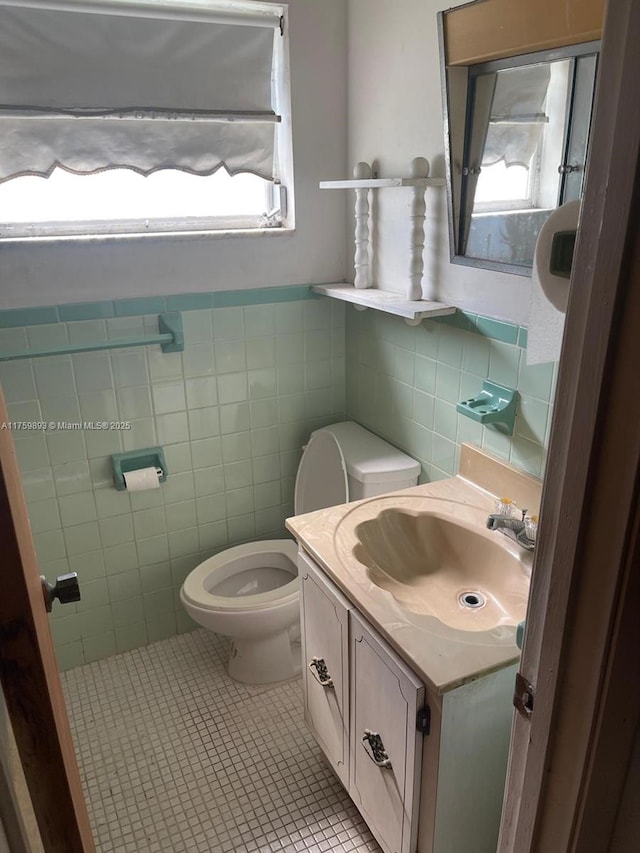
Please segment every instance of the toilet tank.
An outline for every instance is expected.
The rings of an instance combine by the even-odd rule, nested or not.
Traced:
[[[349,493],[348,500],[353,501],[415,486],[421,469],[418,462],[355,422],[342,422],[322,428],[334,435],[340,447],[346,464]]]

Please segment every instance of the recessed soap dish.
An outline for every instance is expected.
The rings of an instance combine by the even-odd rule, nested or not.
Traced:
[[[509,435],[513,434],[515,419],[517,399],[517,391],[513,389],[485,380],[482,385],[482,390],[476,397],[458,402],[456,407],[457,411],[474,420],[483,424],[498,424],[505,428],[502,431]]]

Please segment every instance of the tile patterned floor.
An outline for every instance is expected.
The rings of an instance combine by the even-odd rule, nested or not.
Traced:
[[[195,631],[68,671],[62,676],[98,853],[246,853],[359,852],[380,850],[350,799],[325,764],[302,719],[300,680],[271,687],[250,687],[233,682],[225,673],[226,641],[205,631]]]

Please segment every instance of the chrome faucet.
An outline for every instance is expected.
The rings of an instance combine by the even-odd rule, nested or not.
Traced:
[[[497,530],[504,534],[514,541],[527,551],[533,551],[535,547],[535,539],[531,539],[527,536],[524,518],[526,511],[524,509],[522,521],[509,515],[499,514],[490,514],[487,519],[486,526],[492,530]]]

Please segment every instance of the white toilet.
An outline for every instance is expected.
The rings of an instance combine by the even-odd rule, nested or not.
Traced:
[[[228,673],[236,680],[252,684],[267,684],[292,678],[301,671],[297,547],[291,539],[252,542],[227,549],[201,563],[187,577],[181,590],[181,601],[192,619],[208,629],[232,638]],[[294,506],[296,515],[412,486],[417,482],[420,466],[417,462],[352,421],[325,427],[312,433],[299,465],[295,487]]]

